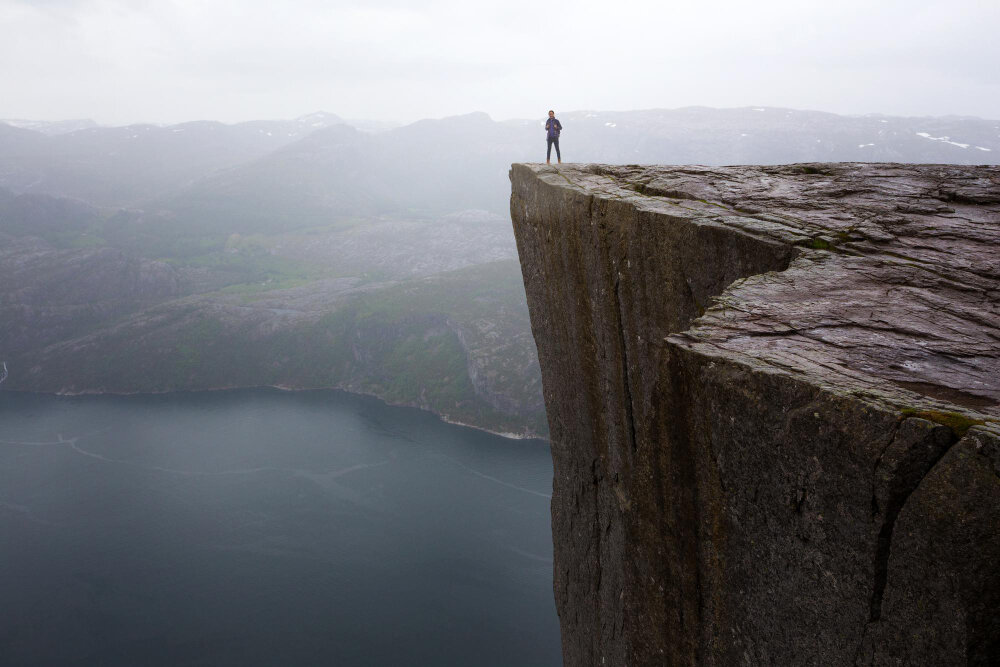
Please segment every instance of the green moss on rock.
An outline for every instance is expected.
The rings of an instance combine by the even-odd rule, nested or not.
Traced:
[[[903,418],[916,417],[940,424],[949,428],[960,438],[964,436],[971,427],[984,424],[984,420],[974,419],[960,413],[934,410],[904,409],[902,412]]]

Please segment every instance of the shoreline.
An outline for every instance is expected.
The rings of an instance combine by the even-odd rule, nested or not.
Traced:
[[[197,389],[184,389],[153,391],[120,392],[96,390],[72,391],[27,391],[12,389],[0,391],[0,395],[5,392],[16,393],[43,394],[68,397],[85,396],[126,396],[161,395],[177,393],[192,393],[232,391],[246,389],[271,389],[291,393],[313,391],[334,391],[356,396],[363,396],[376,399],[387,406],[414,408],[433,415],[447,424],[469,428],[512,440],[540,440],[548,443],[549,439],[536,434],[499,431],[457,420],[415,403],[391,402],[374,393],[351,390],[340,387],[323,387],[305,388],[279,384],[274,385],[232,386]]]

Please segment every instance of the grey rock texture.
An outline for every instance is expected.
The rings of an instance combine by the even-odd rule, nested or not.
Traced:
[[[55,249],[37,237],[16,238],[0,234],[0,340],[6,360],[32,349],[85,333],[101,324],[133,313],[141,309],[179,296],[181,279],[177,271],[165,262],[132,257],[114,248]]]
[[[755,167],[642,167],[513,165],[511,210],[542,373],[555,467],[553,506],[555,591],[566,665],[794,665],[998,664],[1000,657],[1000,364],[1000,168],[843,163]]]

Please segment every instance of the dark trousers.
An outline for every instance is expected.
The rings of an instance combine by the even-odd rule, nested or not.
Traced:
[[[547,138],[547,157],[546,155],[547,162],[551,157],[551,151],[554,144],[556,151],[558,160],[561,161],[561,155],[559,147],[559,141],[558,136],[554,138]]]

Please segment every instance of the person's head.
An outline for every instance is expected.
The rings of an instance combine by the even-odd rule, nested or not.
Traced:
[[[551,118],[555,117],[554,116],[554,110],[549,110],[548,112],[548,116]]]

